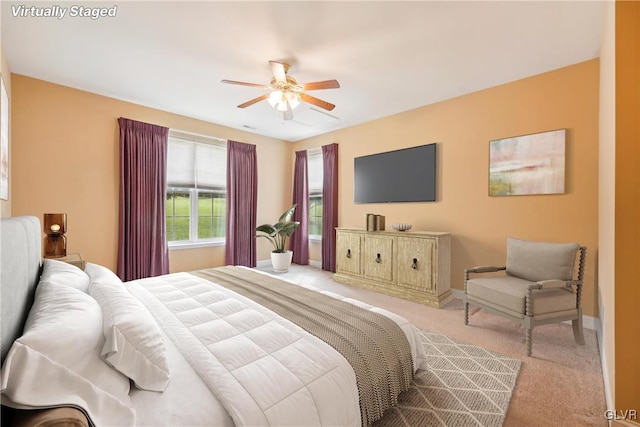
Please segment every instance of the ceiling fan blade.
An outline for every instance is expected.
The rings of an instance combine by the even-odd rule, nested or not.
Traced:
[[[245,108],[263,100],[265,100],[268,98],[268,94],[265,94],[258,97],[248,101],[244,103],[237,106],[239,108]]]
[[[273,75],[275,78],[277,82],[282,82],[286,83],[286,75],[285,64],[274,61],[269,61]]]
[[[257,87],[265,89],[267,89],[268,88],[264,85],[260,84],[243,82],[230,80],[221,80],[222,83],[247,86],[253,87]]]
[[[300,97],[302,101],[309,103],[329,111],[333,110],[335,107],[335,105],[304,93],[300,93]]]
[[[337,80],[333,79],[334,80],[319,81],[317,82],[305,83],[301,85],[303,90],[307,91],[310,90],[331,89],[336,88],[340,88],[340,84]]]

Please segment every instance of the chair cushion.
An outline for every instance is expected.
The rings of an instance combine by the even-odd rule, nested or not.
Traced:
[[[525,312],[525,300],[527,288],[533,282],[506,275],[498,277],[476,278],[467,281],[467,295],[475,299],[481,300],[496,309],[504,311],[514,316],[522,318]],[[567,310],[576,309],[576,295],[572,290],[562,288],[558,289],[546,289],[533,291],[533,316]]]
[[[521,240],[513,238],[507,238],[507,249],[506,272],[508,275],[534,282],[538,281],[555,279],[564,280],[572,280],[576,254],[580,246],[576,243],[554,243],[536,242]]]

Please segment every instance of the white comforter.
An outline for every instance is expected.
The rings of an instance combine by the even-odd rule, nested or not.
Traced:
[[[222,404],[237,426],[276,425],[306,426],[310,425],[361,426],[360,413],[355,375],[349,363],[333,348],[292,323],[248,299],[206,280],[187,273],[177,273],[169,275],[129,282],[128,287],[133,294],[144,303],[162,328],[209,389]],[[403,318],[356,301],[345,300],[389,316],[401,326],[410,342],[415,370],[424,356],[424,351],[412,326]]]

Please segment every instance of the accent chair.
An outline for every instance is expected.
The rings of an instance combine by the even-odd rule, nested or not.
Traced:
[[[581,299],[586,248],[576,243],[552,243],[528,241],[512,238],[506,238],[507,252],[506,266],[482,266],[465,269],[464,274],[465,287],[464,304],[464,324],[469,325],[469,304],[473,304],[485,310],[508,318],[526,327],[526,354],[531,357],[532,349],[532,331],[535,326],[572,320],[574,339],[580,345],[584,345]],[[495,273],[503,270],[505,274],[493,274],[489,277],[479,277],[469,278],[471,274]],[[578,252],[579,252],[577,275],[573,276]]]

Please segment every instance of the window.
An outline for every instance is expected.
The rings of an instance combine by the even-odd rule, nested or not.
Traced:
[[[323,194],[323,158],[321,149],[308,150],[307,164],[308,168],[309,192],[309,237],[313,239],[321,239],[322,235]]]
[[[166,212],[167,234],[170,247],[217,244],[223,243],[225,238],[226,214],[226,142],[222,140],[170,131],[167,158],[167,181]]]

